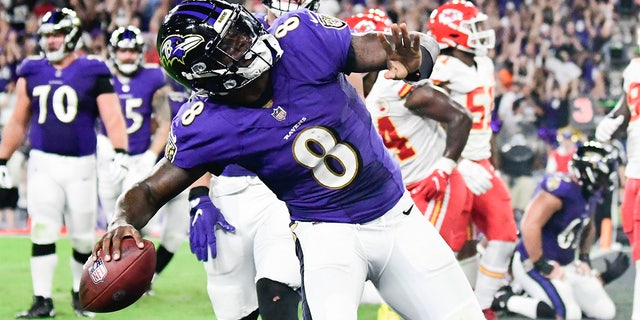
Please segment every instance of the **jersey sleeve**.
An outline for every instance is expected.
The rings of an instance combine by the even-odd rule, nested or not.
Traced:
[[[451,63],[450,57],[445,55],[441,55],[437,57],[436,62],[434,66],[433,71],[430,77],[434,84],[439,85],[437,84],[450,82],[453,77],[453,68],[447,65]]]
[[[561,199],[566,198],[570,189],[570,185],[571,181],[566,175],[560,174],[555,173],[553,174],[549,174],[544,177],[540,185],[540,189],[545,191]]]
[[[285,54],[296,57],[298,65],[310,74],[317,75],[321,78],[335,79],[335,75],[342,71],[345,66],[351,40],[351,34],[350,30],[345,22],[337,18],[320,14],[307,10],[297,10],[286,14],[275,20],[269,30],[278,40]]]
[[[229,162],[229,158],[233,155],[233,148],[234,144],[218,133],[228,132],[225,128],[225,122],[220,120],[214,111],[206,109],[212,107],[199,100],[192,100],[182,105],[182,106],[172,121],[171,129],[165,149],[165,157],[176,166],[185,169],[201,166],[206,166],[214,173],[220,173]],[[211,130],[212,126],[220,130]]]
[[[34,73],[34,68],[36,68],[37,61],[41,60],[34,57],[29,57],[21,61],[16,70],[16,76],[19,77],[25,77],[25,78]]]

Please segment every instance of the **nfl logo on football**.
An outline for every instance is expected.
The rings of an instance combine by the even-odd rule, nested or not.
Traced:
[[[88,271],[91,279],[94,284],[98,284],[104,280],[107,274],[107,270],[102,259],[100,258],[92,264]]]
[[[281,121],[285,120],[287,112],[286,112],[280,105],[273,110],[272,115],[277,121]]]

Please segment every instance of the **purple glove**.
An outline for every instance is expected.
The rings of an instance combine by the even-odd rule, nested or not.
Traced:
[[[216,226],[220,226],[224,231],[231,232],[235,231],[235,227],[228,223],[219,209],[214,206],[209,196],[209,189],[205,187],[197,187],[190,190],[189,199],[191,208],[190,213],[190,246],[191,252],[195,254],[198,260],[207,262],[208,258],[208,251],[211,250],[211,255],[214,259],[217,255],[216,244],[216,236],[215,234]]]

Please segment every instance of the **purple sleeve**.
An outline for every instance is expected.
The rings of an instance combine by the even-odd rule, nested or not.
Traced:
[[[311,78],[335,81],[335,76],[342,71],[346,62],[351,40],[351,32],[346,23],[340,19],[320,14],[307,10],[297,10],[283,15],[274,21],[273,25],[269,28],[269,32],[276,36],[285,54],[295,56],[298,60],[299,65],[304,67]]]

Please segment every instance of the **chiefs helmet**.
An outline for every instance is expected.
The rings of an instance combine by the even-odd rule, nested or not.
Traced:
[[[388,31],[392,23],[390,19],[384,11],[379,9],[369,9],[368,11],[354,15],[349,17],[344,20],[354,32],[359,33],[374,31]]]
[[[216,95],[223,95],[229,92],[243,87],[271,68],[275,62],[282,55],[282,51],[275,37],[267,32],[262,23],[241,5],[233,4],[220,0],[194,0],[183,2],[172,9],[164,19],[159,29],[157,40],[157,48],[162,66],[171,77],[193,91]]]
[[[489,49],[493,48],[495,44],[495,33],[493,29],[485,30],[482,29],[483,22],[488,19],[487,15],[481,13],[473,3],[462,0],[455,0],[442,5],[432,12],[428,21],[428,26],[432,34],[442,48],[453,47],[477,55],[485,55]]]
[[[569,163],[569,170],[578,180],[583,192],[587,197],[599,191],[614,187],[617,183],[617,160],[618,156],[613,147],[594,141],[588,141],[578,148]]]
[[[266,0],[262,0],[262,2],[274,15],[278,17],[285,13],[303,8],[313,11],[317,11],[319,4],[319,0]]]
[[[108,46],[109,52],[109,58],[120,72],[126,75],[134,74],[139,68],[142,63],[144,58],[143,54],[145,43],[141,32],[136,26],[129,26],[125,27],[118,27],[111,35]],[[133,63],[128,61],[123,62],[118,59],[116,54],[119,49],[124,50],[133,50],[139,54]]]
[[[40,25],[37,31],[40,37],[40,45],[45,54],[46,58],[51,62],[56,62],[60,61],[70,53],[75,50],[81,35],[81,23],[75,11],[67,8],[63,8],[61,9],[56,9],[45,14],[40,21]],[[56,50],[51,50],[47,48],[46,35],[60,33],[65,34],[63,45]]]

